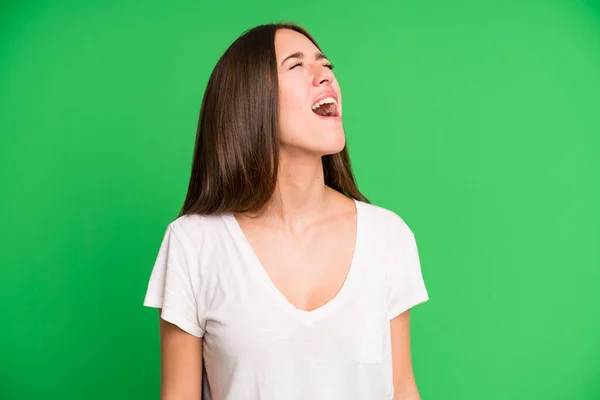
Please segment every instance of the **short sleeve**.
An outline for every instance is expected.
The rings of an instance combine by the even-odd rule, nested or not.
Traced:
[[[429,298],[422,274],[418,250],[414,234],[406,224],[401,220],[397,221],[398,223],[391,236],[392,240],[391,244],[394,248],[393,257],[388,268],[388,277],[390,288],[389,294],[388,311],[390,320],[416,305],[426,302]]]
[[[204,333],[203,324],[200,317],[201,311],[197,301],[191,276],[190,266],[186,258],[186,254],[174,230],[172,222],[166,230],[150,277],[143,305],[149,307],[161,309],[161,318],[176,325],[185,331],[197,337],[203,337]]]

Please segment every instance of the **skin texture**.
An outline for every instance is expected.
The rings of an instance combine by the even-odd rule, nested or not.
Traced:
[[[415,381],[411,358],[410,343],[410,311],[409,309],[392,320],[390,324],[392,343],[393,384],[395,389],[394,394],[394,400],[420,400],[420,398]]]
[[[160,400],[196,400],[201,399],[202,381],[202,339],[194,336],[184,331],[177,326],[162,319],[159,317],[161,364],[161,377]]]
[[[336,296],[345,281],[353,254],[356,231],[356,209],[352,200],[325,185],[321,157],[341,151],[346,143],[341,119],[324,119],[314,114],[311,108],[316,97],[331,90],[338,96],[338,113],[342,114],[341,93],[339,85],[327,59],[316,57],[320,52],[312,42],[298,32],[283,29],[276,32],[275,43],[278,69],[281,141],[279,175],[275,194],[263,213],[255,219],[243,214],[234,215],[248,240],[274,285],[289,302],[299,309],[310,311],[320,307]],[[160,323],[161,341],[161,400],[200,399],[202,383],[202,340],[161,319]],[[413,373],[410,353],[409,310],[391,321],[393,376],[396,400],[419,400]],[[286,59],[290,54],[303,53],[301,58]]]

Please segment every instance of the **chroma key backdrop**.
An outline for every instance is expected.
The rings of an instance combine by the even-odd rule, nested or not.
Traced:
[[[343,93],[345,131],[358,185],[373,203],[396,211],[414,231],[430,300],[411,311],[412,354],[416,380],[423,400],[600,400],[600,2],[594,0],[450,1],[202,1],[5,1],[0,6],[0,305],[0,400],[68,399],[105,400],[158,399],[160,381],[158,311],[141,306],[149,275],[167,224],[175,218],[187,189],[200,102],[211,70],[228,45],[246,29],[262,23],[293,20],[313,34],[333,64]]]

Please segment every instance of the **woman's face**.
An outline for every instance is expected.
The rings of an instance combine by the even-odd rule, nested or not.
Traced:
[[[345,139],[342,121],[341,92],[337,81],[330,67],[330,63],[310,40],[299,32],[287,29],[281,29],[276,32],[275,43],[276,56],[278,67],[279,97],[279,116],[280,138],[282,151],[289,150],[321,155],[338,153],[344,148]]]

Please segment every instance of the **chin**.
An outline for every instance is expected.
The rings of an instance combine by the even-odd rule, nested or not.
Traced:
[[[314,131],[319,133],[317,134],[308,136],[304,134],[302,135],[299,134],[294,138],[284,136],[281,141],[282,149],[293,149],[302,153],[321,156],[335,154],[343,150],[346,144],[345,134],[343,129],[326,129],[328,130]]]
[[[325,142],[321,142],[319,148],[320,151],[317,151],[322,155],[327,155],[336,154],[342,151],[346,144],[345,136],[344,136],[343,131],[341,134],[337,134],[333,137],[328,138],[331,140]]]

